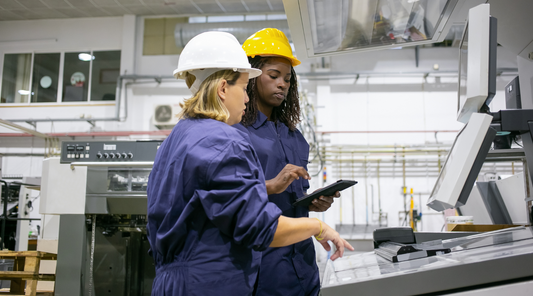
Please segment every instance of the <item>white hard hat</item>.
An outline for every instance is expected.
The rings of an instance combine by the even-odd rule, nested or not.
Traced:
[[[261,70],[252,68],[244,51],[236,38],[230,33],[215,31],[211,31],[202,33],[192,38],[185,46],[179,58],[177,69],[173,73],[176,78],[181,79],[185,79],[185,74],[189,72],[197,77],[190,89],[193,94],[197,92],[199,87],[204,80],[212,74],[218,71],[230,69],[236,71],[248,73],[250,79],[261,75]]]

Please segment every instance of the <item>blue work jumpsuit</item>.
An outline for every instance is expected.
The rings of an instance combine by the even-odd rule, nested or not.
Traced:
[[[224,123],[211,119],[184,119],[179,122],[158,150],[148,184],[148,238],[156,268],[156,276],[153,284],[152,295],[162,296],[175,295],[251,295],[256,281],[262,253],[272,242],[281,212],[277,206],[268,202],[264,177],[256,154],[246,134]]]
[[[316,257],[313,242],[311,238],[296,244],[280,248],[269,248],[263,252],[263,257],[260,268],[256,295],[282,295],[286,296],[307,295],[318,295],[320,288],[319,272],[316,262]],[[266,116],[258,110],[258,116],[256,122],[247,128],[239,124],[233,126],[239,129],[247,130],[264,172],[266,180],[273,179],[287,164],[291,164],[304,167],[307,171],[309,151],[309,145],[299,130],[291,131],[284,123],[268,121]],[[293,207],[292,203],[306,192],[309,187],[309,181],[301,178],[296,180],[282,194],[273,194],[268,196],[269,200],[277,205],[282,211],[282,215],[289,217],[308,217],[308,207]]]

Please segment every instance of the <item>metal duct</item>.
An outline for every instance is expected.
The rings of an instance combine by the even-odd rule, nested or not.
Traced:
[[[288,39],[292,41],[288,25],[287,20],[270,20],[268,21],[254,21],[232,22],[202,23],[180,23],[176,25],[174,34],[176,46],[182,49],[187,43],[187,42],[195,36],[203,32],[210,31],[219,31],[231,33],[236,37],[241,44],[249,37],[256,32],[264,28],[276,28],[284,32]]]

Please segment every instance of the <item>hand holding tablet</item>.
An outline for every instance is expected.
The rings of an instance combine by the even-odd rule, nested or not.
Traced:
[[[314,199],[318,198],[321,196],[333,196],[337,191],[341,191],[354,185],[357,184],[357,181],[351,180],[338,180],[338,181],[325,187],[319,189],[312,193],[299,198],[293,203],[293,206],[301,206],[308,207]]]

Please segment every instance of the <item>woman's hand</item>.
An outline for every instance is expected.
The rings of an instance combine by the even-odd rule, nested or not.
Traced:
[[[311,204],[310,206],[309,204],[309,211],[319,212],[323,212],[329,209],[334,201],[334,198],[339,198],[340,196],[340,192],[338,191],[332,196],[321,196],[318,198],[313,200]]]
[[[267,194],[277,194],[281,193],[286,190],[289,185],[295,180],[299,179],[301,177],[305,179],[310,180],[311,178],[306,170],[302,167],[290,164],[287,164],[280,172],[275,178],[266,181]]]
[[[346,240],[340,237],[339,233],[326,224],[321,221],[317,219],[321,224],[321,233],[318,233],[315,237],[319,243],[323,246],[326,251],[330,251],[331,247],[327,241],[331,241],[336,247],[336,250],[334,254],[329,257],[333,261],[343,256],[346,247],[349,250],[353,251],[354,249]]]

